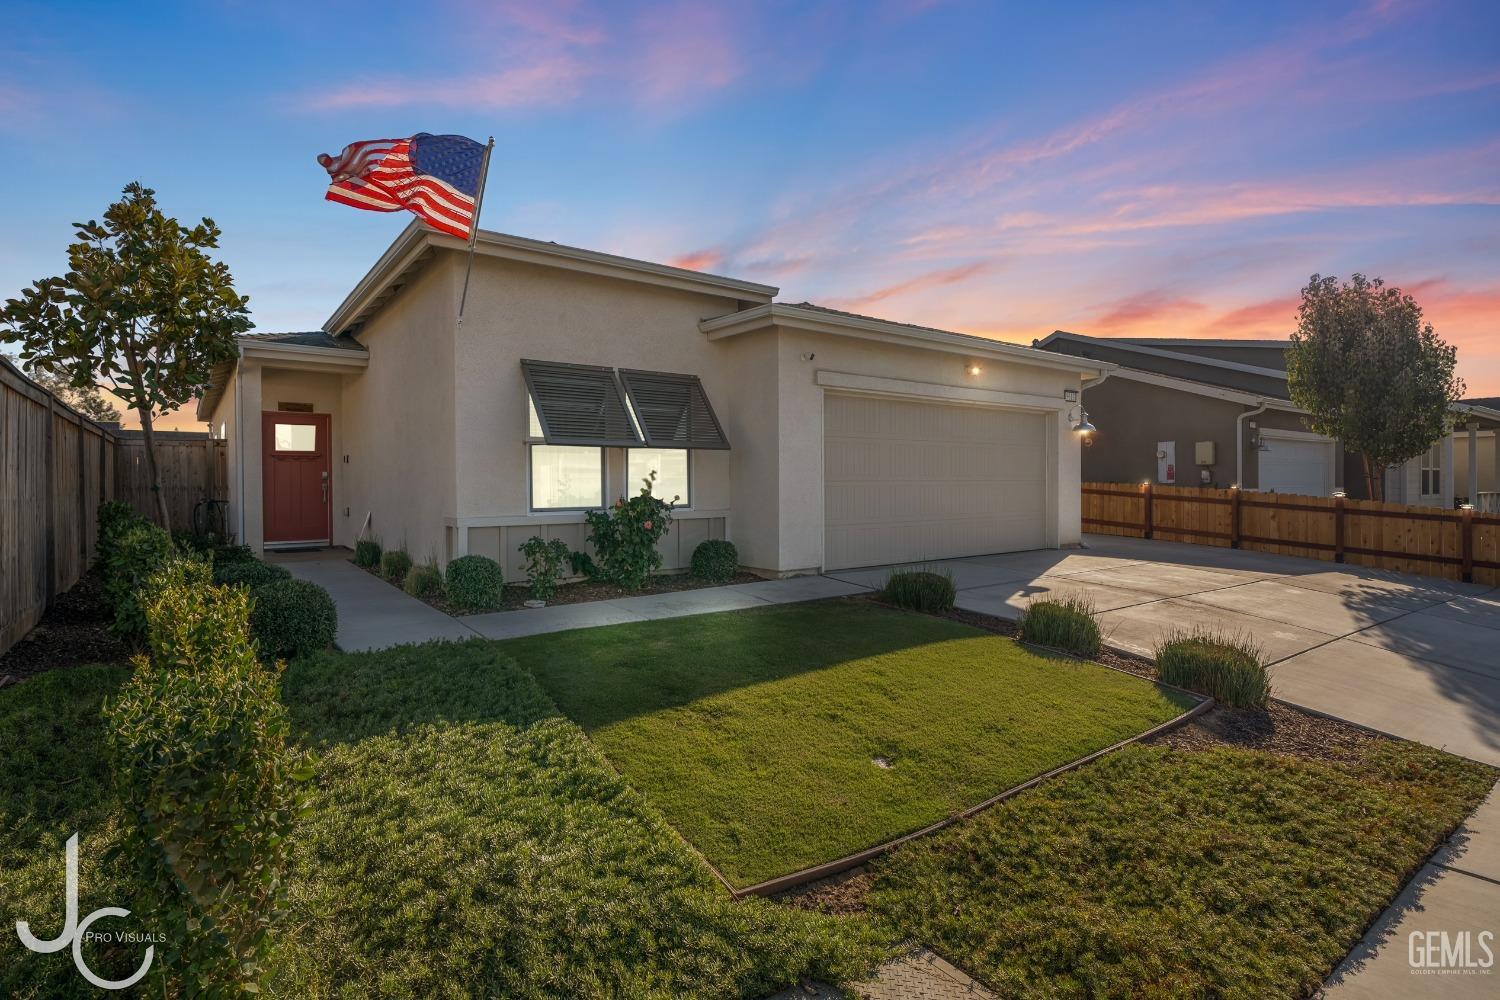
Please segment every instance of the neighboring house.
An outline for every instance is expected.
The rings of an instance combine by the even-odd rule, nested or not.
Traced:
[[[1032,345],[1038,348],[1119,366],[1086,394],[1084,404],[1099,432],[1082,457],[1084,480],[1120,482],[1174,482],[1181,485],[1240,485],[1247,489],[1324,496],[1340,489],[1355,497],[1369,496],[1361,456],[1345,452],[1341,443],[1308,430],[1304,411],[1290,402],[1286,371],[1287,340],[1202,340],[1159,338],[1103,338],[1058,331]],[[1454,406],[1455,429],[1425,455],[1386,471],[1385,497],[1394,502],[1448,507],[1477,493],[1493,490],[1500,409],[1475,399]],[[1480,471],[1476,483],[1467,475],[1470,467]]]
[[[731,538],[745,565],[766,576],[1074,544],[1079,541],[1079,437],[1072,432],[1080,389],[1112,366],[996,341],[773,300],[774,287],[491,232],[480,232],[462,327],[456,322],[465,269],[465,243],[412,224],[401,234],[318,332],[243,336],[239,361],[219,368],[198,412],[227,443],[232,527],[253,548],[351,543],[367,533],[424,561],[477,552],[501,560],[510,579],[521,573],[516,546],[535,533],[585,548],[584,512],[636,492],[647,473],[657,472],[656,495],[682,497],[663,549],[667,568],[682,568],[703,538]]]

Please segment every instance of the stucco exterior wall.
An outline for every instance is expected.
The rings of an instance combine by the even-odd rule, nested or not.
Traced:
[[[722,353],[697,332],[697,321],[736,311],[736,300],[524,263],[482,257],[476,260],[464,322],[455,355],[456,453],[460,458],[456,513],[459,518],[526,515],[528,511],[527,399],[520,361],[527,359],[698,374],[722,423],[733,421],[733,403],[729,387],[733,374]],[[730,452],[695,451],[692,470],[693,508],[724,511],[730,507]],[[623,470],[612,470],[608,478],[611,493],[636,492],[638,484],[625,484]],[[452,252],[436,265],[458,275],[462,256]],[[730,431],[731,446],[738,446],[737,436]]]
[[[458,291],[452,267],[427,267],[419,271],[358,333],[357,338],[369,351],[368,368],[344,381],[341,402],[343,433],[334,465],[342,467],[343,502],[337,505],[335,521],[348,525],[343,544],[350,544],[369,514],[371,533],[388,548],[404,546],[416,561],[448,559],[445,519],[455,512],[456,494],[454,329]],[[341,516],[345,505],[351,507],[347,520]]]

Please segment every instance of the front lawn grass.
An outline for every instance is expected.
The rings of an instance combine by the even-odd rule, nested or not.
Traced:
[[[543,635],[505,642],[503,650],[533,672],[564,712],[580,724],[609,759],[732,883],[742,887],[853,853],[932,823],[1037,775],[1173,718],[1193,704],[1188,698],[1132,676],[1064,657],[1038,655],[1007,639],[947,620],[851,600],[782,606]]]
[[[1495,776],[1492,769],[1413,744],[1378,740],[1347,764],[1228,749],[1189,751],[1134,745],[878,861],[870,906],[892,931],[930,946],[1005,996],[1270,998],[1311,995],[1443,837],[1482,799]]]
[[[485,642],[352,655],[325,654],[291,665],[282,688],[301,739],[320,753],[314,805],[293,838],[289,914],[277,936],[275,995],[290,997],[759,997],[805,978],[845,981],[861,977],[882,955],[868,923],[795,912],[763,900],[736,904],[654,808],[611,769],[576,726],[562,717],[531,677]],[[38,677],[0,693],[0,910],[50,936],[63,923],[63,843],[79,830],[82,914],[109,904],[132,909],[131,919],[111,922],[110,930],[153,930],[151,891],[135,882],[131,859],[104,856],[120,840],[126,819],[108,779],[99,709],[127,675],[123,668],[82,668]],[[13,932],[0,937],[0,996],[73,997],[85,988],[69,956],[26,953]],[[88,950],[95,971],[124,976],[138,964],[140,948],[127,945],[116,956]],[[154,975],[142,995],[165,995]]]

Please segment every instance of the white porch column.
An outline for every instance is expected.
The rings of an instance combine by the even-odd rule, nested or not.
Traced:
[[[1442,440],[1440,483],[1441,487],[1441,504],[1444,509],[1450,509],[1454,508],[1455,490],[1454,475],[1456,471],[1454,467],[1456,430],[1446,435]]]
[[[1478,421],[1470,421],[1467,427],[1468,435],[1468,469],[1467,502],[1476,505],[1479,489]]]

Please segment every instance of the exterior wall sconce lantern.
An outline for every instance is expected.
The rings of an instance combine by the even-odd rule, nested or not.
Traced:
[[[965,369],[966,374],[970,376],[977,376],[981,374],[983,370],[981,365],[977,362],[966,362]]]

